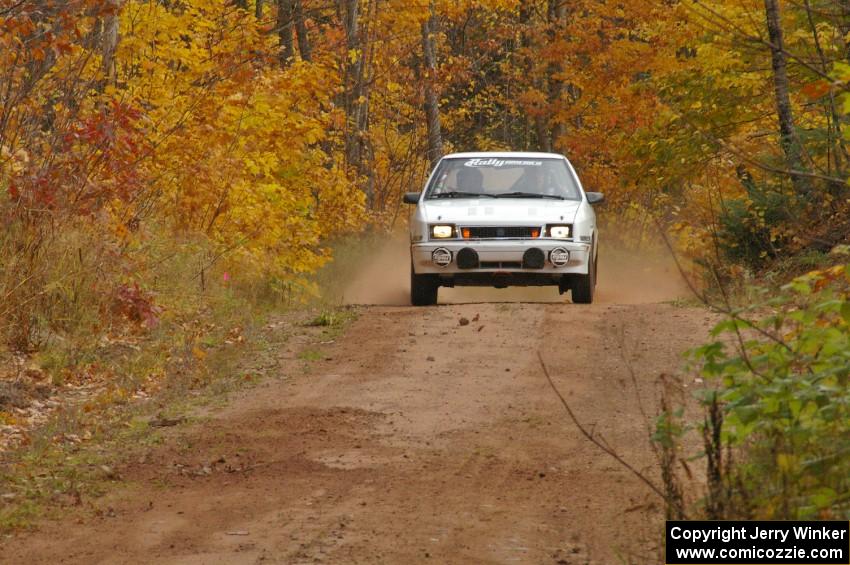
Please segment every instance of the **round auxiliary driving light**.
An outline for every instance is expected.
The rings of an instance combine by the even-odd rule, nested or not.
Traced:
[[[432,252],[432,262],[436,265],[440,267],[445,267],[452,263],[452,253],[448,249],[442,248],[438,248]]]
[[[468,270],[469,269],[477,269],[480,265],[478,252],[471,248],[462,248],[457,255],[457,264],[460,269]]]
[[[540,269],[544,268],[545,262],[545,255],[543,251],[538,248],[531,248],[526,250],[523,256],[523,268],[530,269]]]
[[[570,254],[566,249],[562,248],[556,248],[550,252],[550,262],[556,267],[562,267],[568,264],[570,259]]]

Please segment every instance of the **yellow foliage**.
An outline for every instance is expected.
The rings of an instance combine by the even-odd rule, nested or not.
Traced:
[[[190,0],[177,11],[157,2],[129,1],[121,13],[124,32],[118,53],[119,81],[127,85],[123,94],[146,106],[147,132],[155,147],[144,167],[166,203],[176,229],[206,233],[218,242],[232,264],[284,279],[314,271],[328,258],[320,243],[336,234],[357,229],[363,220],[363,196],[322,144],[335,142],[329,136],[335,116],[333,97],[340,84],[331,60],[300,62],[281,70],[273,57],[277,40],[217,0]],[[226,33],[225,29],[238,29],[239,33]]]

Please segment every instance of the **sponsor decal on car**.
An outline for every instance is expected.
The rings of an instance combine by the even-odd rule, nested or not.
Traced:
[[[544,162],[540,161],[503,160],[493,158],[485,159],[477,158],[475,159],[471,159],[465,162],[463,166],[470,167],[492,167],[515,166],[542,166]]]

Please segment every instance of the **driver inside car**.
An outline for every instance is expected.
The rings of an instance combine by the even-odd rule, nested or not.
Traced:
[[[530,167],[514,184],[509,191],[514,192],[525,192],[535,194],[541,194],[553,196],[560,196],[558,189],[544,169],[540,167]]]

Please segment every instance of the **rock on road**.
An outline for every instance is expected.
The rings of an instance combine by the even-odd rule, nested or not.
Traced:
[[[354,324],[308,368],[234,395],[226,407],[202,422],[179,430],[149,457],[120,470],[125,482],[101,504],[111,509],[99,517],[69,518],[43,525],[39,531],[7,540],[0,559],[10,563],[582,563],[656,562],[664,508],[643,484],[582,437],[549,387],[538,363],[538,350],[578,418],[634,466],[657,478],[647,430],[656,413],[660,374],[679,375],[682,351],[704,340],[709,322],[706,311],[663,304],[486,303],[446,305],[432,308],[362,306]]]

